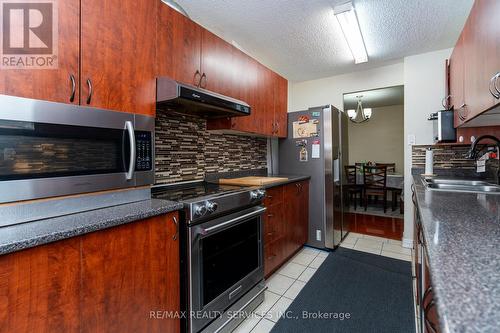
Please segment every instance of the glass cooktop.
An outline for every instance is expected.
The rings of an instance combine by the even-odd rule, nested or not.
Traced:
[[[232,192],[241,191],[244,187],[229,185],[223,185],[212,183],[200,182],[198,183],[167,186],[162,186],[154,188],[153,187],[152,194],[154,198],[167,200],[181,202],[199,198],[216,196],[222,194],[226,194]]]

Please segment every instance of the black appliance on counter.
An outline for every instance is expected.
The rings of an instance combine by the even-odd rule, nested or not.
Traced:
[[[208,332],[231,332],[245,317],[231,317],[235,312],[242,311],[249,313],[264,300],[263,236],[263,214],[266,208],[261,204],[266,192],[256,187],[246,187],[222,185],[199,181],[169,185],[161,185],[153,187],[153,197],[181,202],[185,205],[180,215],[179,229],[181,262],[181,310],[189,316],[181,320],[183,332],[196,333],[201,331]]]
[[[429,120],[433,121],[433,136],[434,142],[456,142],[456,130],[454,127],[454,110],[441,110],[430,115],[428,119]]]

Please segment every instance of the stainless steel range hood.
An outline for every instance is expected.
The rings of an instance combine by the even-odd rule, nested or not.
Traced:
[[[242,101],[216,93],[203,89],[181,83],[166,77],[157,78],[157,109],[162,110],[170,110],[175,112],[192,114],[207,118],[217,118],[241,116],[247,116],[251,114],[251,109],[249,105]]]

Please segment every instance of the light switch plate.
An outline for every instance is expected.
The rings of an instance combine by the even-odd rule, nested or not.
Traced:
[[[409,134],[408,137],[408,145],[415,145],[416,141],[416,138],[414,134]]]
[[[321,230],[317,229],[316,232],[316,239],[317,241],[321,241]]]

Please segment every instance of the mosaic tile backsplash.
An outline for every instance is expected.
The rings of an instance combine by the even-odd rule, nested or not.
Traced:
[[[475,162],[464,157],[470,148],[470,145],[456,146],[458,145],[414,145],[412,148],[412,167],[417,168],[425,168],[425,156],[427,148],[432,148],[433,152],[434,168],[438,168],[449,169],[453,168],[470,169],[475,169]]]
[[[477,174],[475,161],[467,159],[464,157],[470,148],[470,145],[417,145],[412,147],[412,169],[425,169],[425,150],[430,147],[433,151],[434,169],[436,174],[451,172],[457,175],[478,177],[488,179],[492,179],[497,182],[498,171],[499,165],[499,161],[494,159],[489,159],[486,163],[486,172]],[[436,171],[438,168],[442,172]]]
[[[206,130],[206,121],[201,118],[158,110],[156,118],[155,138],[156,152],[155,168],[157,185],[192,180],[202,180],[206,174],[211,173],[267,168],[267,140],[262,138],[214,133]]]

